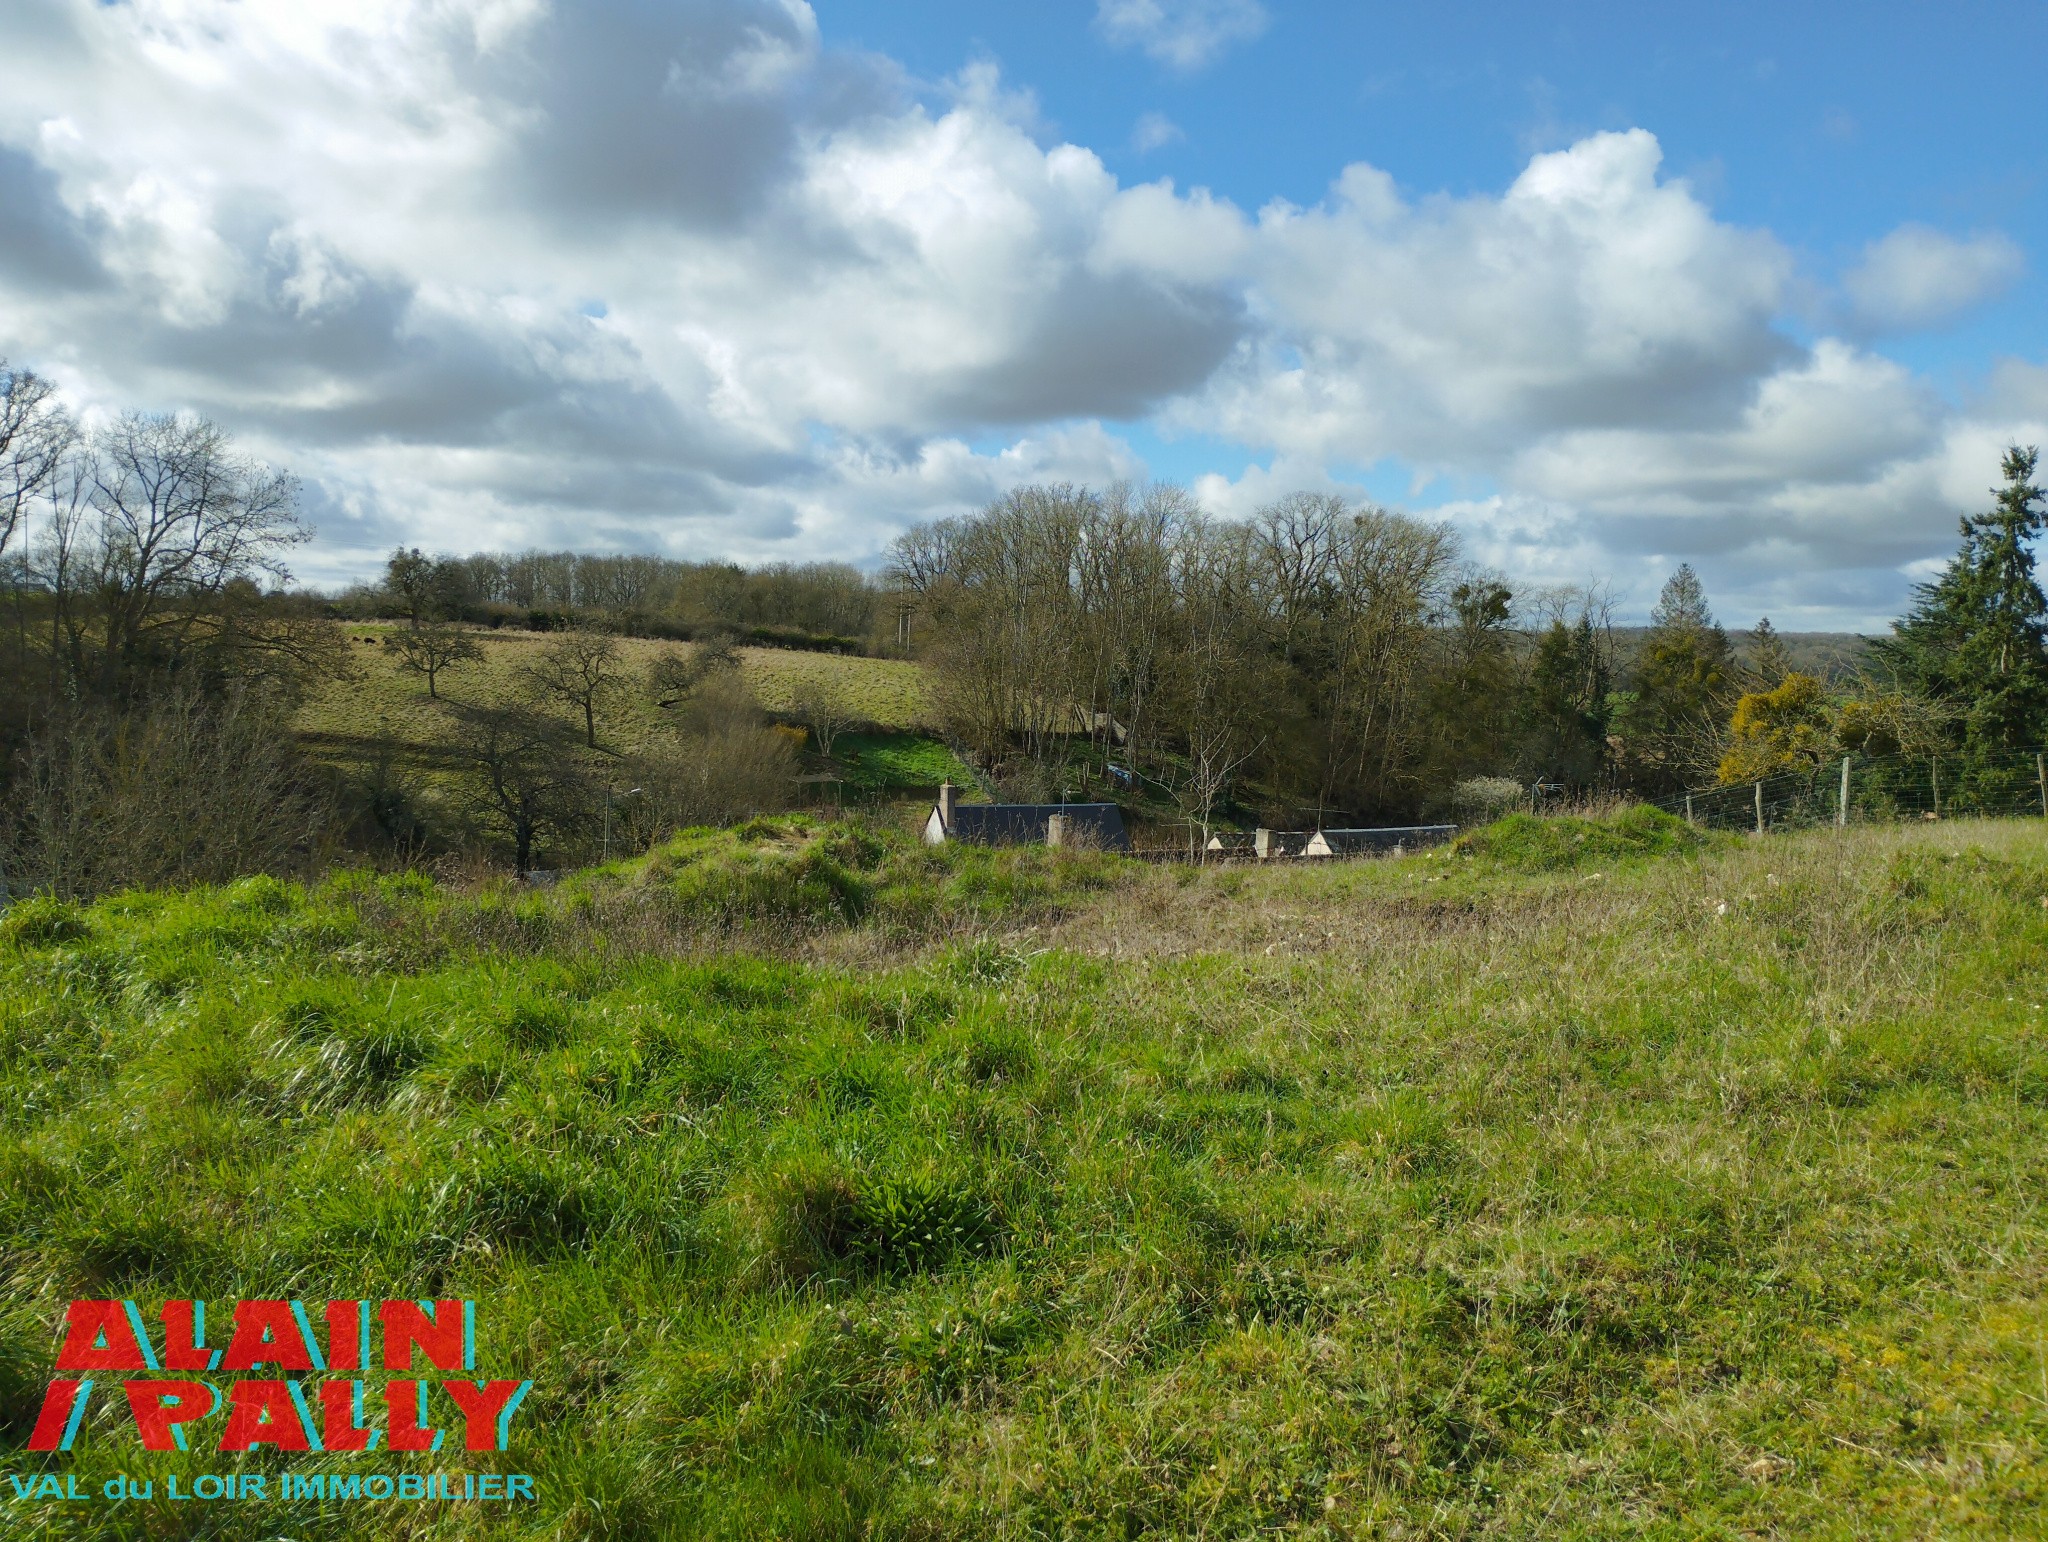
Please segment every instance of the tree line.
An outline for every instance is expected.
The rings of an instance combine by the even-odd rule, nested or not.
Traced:
[[[894,640],[885,596],[861,570],[844,563],[772,563],[752,570],[727,562],[687,562],[653,555],[556,552],[434,554],[412,547],[394,551],[381,581],[353,587],[336,598],[336,609],[345,616],[417,619],[425,613],[474,625],[513,625],[549,631],[593,623],[622,634],[688,640],[713,635],[785,647],[809,647],[841,652],[887,651]]]
[[[721,632],[637,675],[621,656],[614,627],[578,626],[554,634],[519,673],[511,699],[448,701],[443,673],[475,659],[475,636],[457,623],[470,591],[440,585],[452,567],[474,575],[478,563],[423,562],[435,582],[425,594],[407,589],[424,559],[397,552],[378,591],[410,606],[410,623],[386,640],[398,664],[423,676],[439,775],[425,779],[387,735],[364,756],[339,762],[310,755],[295,722],[309,691],[360,678],[345,626],[350,606],[292,588],[289,555],[310,536],[293,476],[242,453],[219,426],[190,416],[124,413],[86,430],[41,376],[0,362],[0,874],[0,898],[29,889],[83,896],[126,886],[218,881],[257,871],[306,870],[337,860],[406,861],[499,849],[525,869],[541,858],[572,862],[647,843],[684,824],[730,821],[788,801],[796,756],[740,680],[737,657]],[[599,741],[600,717],[630,694],[646,694],[662,711],[659,741],[627,752]],[[770,573],[786,594],[843,586],[843,574]],[[568,598],[594,601],[599,560],[567,565]],[[827,607],[796,613],[805,621],[846,619]]]
[[[1213,519],[1179,488],[1035,486],[1008,493],[974,516],[924,524],[897,541],[887,579],[908,598],[918,652],[932,665],[946,722],[1003,787],[1022,799],[1137,789],[1170,801],[1201,835],[1227,817],[1299,825],[1481,815],[1528,799],[1533,788],[1655,796],[1691,785],[1810,769],[1841,753],[1983,752],[2048,739],[2048,612],[2032,573],[2042,514],[2033,450],[2012,449],[1991,512],[1963,520],[1963,547],[1886,639],[1828,669],[1800,668],[1767,618],[1737,641],[1718,622],[1690,564],[1672,573],[1644,630],[1616,628],[1609,599],[1596,587],[1524,590],[1468,561],[1448,526],[1314,492],[1284,496],[1243,522]]]
[[[1980,754],[2048,741],[2048,609],[2034,571],[2043,514],[2035,451],[2013,447],[1989,510],[1963,519],[1959,550],[1886,637],[1834,668],[1802,667],[1768,622],[1731,639],[1689,565],[1672,574],[1645,629],[1619,629],[1599,587],[1524,589],[1470,561],[1445,525],[1323,494],[1290,494],[1242,521],[1216,520],[1176,486],[1031,486],[903,535],[878,575],[828,563],[764,568],[566,553],[435,555],[401,547],[376,582],[330,597],[293,588],[288,558],[310,535],[291,474],[243,454],[218,426],[191,417],[125,413],[84,428],[41,377],[0,364],[0,881],[82,894],[362,856],[407,860],[480,841],[519,862],[576,860],[695,821],[736,818],[789,796],[796,752],[746,691],[732,649],[760,626],[907,654],[925,662],[947,733],[1005,794],[1021,798],[1110,796],[1203,833],[1226,821],[1336,824],[1479,817],[1551,788],[1644,795],[1819,766],[1843,752]],[[369,614],[400,620],[382,643],[419,682],[452,750],[440,814],[394,753],[341,767],[308,756],[293,723],[308,690],[356,671],[345,622]],[[535,625],[553,633],[520,672],[517,700],[472,701],[448,688],[475,659],[479,624]],[[632,757],[604,740],[605,715],[631,694],[660,712],[666,738]],[[695,639],[636,673],[618,639],[665,628]],[[817,699],[796,713],[822,757],[850,719],[837,703]]]

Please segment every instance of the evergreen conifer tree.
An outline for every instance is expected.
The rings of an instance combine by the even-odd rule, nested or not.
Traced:
[[[1652,627],[1637,651],[1615,725],[1623,740],[1631,777],[1639,788],[1671,790],[1705,774],[1712,758],[1704,754],[1736,693],[1732,653],[1725,631],[1715,622],[1698,576],[1688,563],[1682,563],[1665,585],[1651,616]]]
[[[1523,776],[1585,786],[1598,783],[1605,767],[1609,673],[1600,640],[1589,613],[1582,613],[1573,626],[1556,619],[1538,643],[1532,665],[1520,759]]]
[[[1791,655],[1780,634],[1767,617],[1762,617],[1750,635],[1746,667],[1755,689],[1766,692],[1773,690],[1793,672]]]
[[[2048,734],[2048,603],[2037,580],[2032,545],[2048,524],[2042,489],[2033,482],[2038,450],[2011,446],[2003,458],[2004,485],[1994,490],[1995,506],[1987,513],[1965,516],[1960,523],[1961,547],[1936,580],[1917,587],[1914,607],[1875,648],[1906,686],[1956,707],[1966,748],[1983,751],[2037,744]]]

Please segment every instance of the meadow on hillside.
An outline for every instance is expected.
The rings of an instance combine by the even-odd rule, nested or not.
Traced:
[[[320,681],[299,715],[299,725],[309,734],[337,741],[369,741],[385,736],[426,747],[435,745],[435,709],[420,678],[404,672],[382,647],[384,638],[399,629],[392,624],[355,622],[345,628],[358,679]],[[886,728],[916,730],[928,727],[931,713],[922,667],[912,662],[766,648],[739,648],[742,675],[769,712],[790,712],[801,681],[829,680],[853,715]],[[440,682],[440,693],[456,702],[498,704],[518,699],[523,689],[518,670],[537,660],[552,634],[479,628],[472,635],[484,652],[480,662],[450,669]],[[687,654],[693,645],[669,640],[618,638],[625,676],[634,688],[622,694],[608,720],[607,745],[624,750],[640,750],[657,731],[661,713],[638,687],[657,657]]]
[[[561,753],[596,792],[544,848],[550,865],[601,855],[599,796],[614,802],[621,839],[638,843],[647,812],[619,797],[630,783],[704,761],[706,746],[682,736],[705,692],[687,691],[665,711],[649,677],[657,663],[689,658],[695,644],[617,637],[616,682],[595,710],[596,748],[583,746],[583,724],[574,705],[539,689],[528,675],[559,637],[541,632],[468,630],[481,656],[443,669],[432,697],[423,676],[405,669],[384,644],[403,633],[399,626],[352,623],[343,632],[352,669],[317,682],[293,718],[297,739],[311,755],[340,772],[350,806],[379,807],[378,799],[401,789],[407,815],[425,820],[437,848],[475,847],[479,779],[476,734],[466,715],[472,708],[530,707],[568,727]],[[767,648],[734,649],[746,706],[741,717],[714,731],[729,736],[765,712],[781,720],[785,747],[811,752],[806,760],[787,755],[754,779],[740,778],[752,800],[735,811],[781,808],[804,794],[826,803],[927,793],[942,780],[971,784],[973,776],[930,725],[931,710],[922,666],[909,662]],[[821,740],[805,731],[819,696],[830,702],[839,730],[830,760],[817,753]],[[838,777],[841,787],[789,785],[792,770]],[[694,818],[733,817],[701,806]]]
[[[1512,822],[1452,852],[1318,869],[1162,869],[1094,855],[925,848],[861,825],[761,819],[533,892],[364,875],[12,908],[0,929],[0,1224],[8,1286],[0,1326],[0,1424],[21,1445],[68,1297],[474,1297],[481,1364],[534,1381],[512,1452],[540,1489],[528,1511],[421,1502],[377,1506],[4,1503],[9,1535],[136,1537],[726,1537],[2019,1535],[2048,1505],[2048,1245],[2039,1204],[2048,1187],[2048,828],[1973,822],[1741,841],[1638,813],[1604,824]],[[283,1458],[142,1454],[105,1409],[62,1461],[92,1484],[112,1472],[278,1471]],[[507,1458],[442,1451],[435,1470],[506,1469]]]

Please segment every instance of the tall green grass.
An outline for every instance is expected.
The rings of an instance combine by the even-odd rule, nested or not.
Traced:
[[[1987,825],[1700,843],[1636,816],[1579,828],[1502,826],[1457,853],[1309,871],[1169,872],[1101,857],[929,850],[858,827],[783,820],[684,836],[665,851],[533,894],[364,876],[12,909],[0,929],[0,1424],[13,1470],[198,1474],[238,1465],[217,1453],[146,1457],[109,1411],[60,1459],[20,1452],[70,1296],[473,1296],[482,1368],[536,1382],[505,1458],[442,1452],[433,1466],[536,1473],[535,1507],[0,1503],[7,1536],[987,1537],[2025,1535],[2048,1503],[2048,1308],[2040,1196],[2048,1191],[2048,846],[2038,825]]]

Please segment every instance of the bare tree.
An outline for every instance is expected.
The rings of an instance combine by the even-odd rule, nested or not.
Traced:
[[[56,398],[54,385],[29,370],[11,370],[4,359],[0,359],[0,556],[4,556],[28,506],[53,484],[77,438],[75,423]]]
[[[1186,770],[1174,787],[1176,801],[1206,850],[1216,811],[1239,772],[1266,744],[1282,686],[1252,598],[1254,565],[1242,527],[1217,528],[1198,521],[1184,525],[1176,540],[1175,578],[1181,599],[1176,632],[1180,645],[1164,670],[1162,717],[1186,750]]]
[[[788,735],[768,726],[761,706],[736,670],[721,670],[705,678],[675,722],[675,733],[628,762],[628,773],[643,790],[627,814],[637,839],[648,845],[680,828],[705,824],[726,824],[788,806],[797,764]]]
[[[438,697],[437,680],[442,671],[482,659],[482,649],[472,635],[460,627],[430,620],[384,638],[383,649],[395,656],[399,669],[423,676],[428,684],[430,698]]]
[[[458,710],[458,741],[469,771],[463,786],[472,809],[488,824],[496,824],[512,843],[518,871],[531,869],[536,845],[545,838],[567,839],[588,826],[594,794],[567,729],[549,715],[515,707],[465,707]]]
[[[648,692],[655,705],[665,710],[682,706],[711,676],[738,669],[741,660],[729,633],[715,632],[695,640],[687,653],[664,653],[649,667]]]
[[[568,703],[582,713],[587,747],[596,748],[595,721],[598,711],[613,699],[624,683],[620,654],[615,639],[601,632],[578,630],[560,634],[524,672],[529,683],[541,694]]]
[[[820,754],[830,759],[837,739],[860,720],[849,704],[838,681],[813,673],[800,679],[794,689],[792,703],[794,715],[809,731]]]
[[[52,537],[58,588],[65,592],[66,638],[77,676],[97,673],[96,686],[112,694],[145,670],[173,671],[200,650],[226,643],[277,642],[260,627],[227,628],[222,620],[260,598],[260,580],[288,581],[283,552],[311,535],[296,513],[297,481],[288,474],[235,455],[225,432],[203,419],[128,414],[96,433],[78,476],[82,498]]]
[[[1254,527],[1256,567],[1268,628],[1294,686],[1294,760],[1305,769],[1313,764],[1316,807],[1398,803],[1411,793],[1425,726],[1416,707],[1432,629],[1441,622],[1456,561],[1456,541],[1448,529],[1370,507],[1355,509],[1335,495],[1297,493],[1261,511]]]

